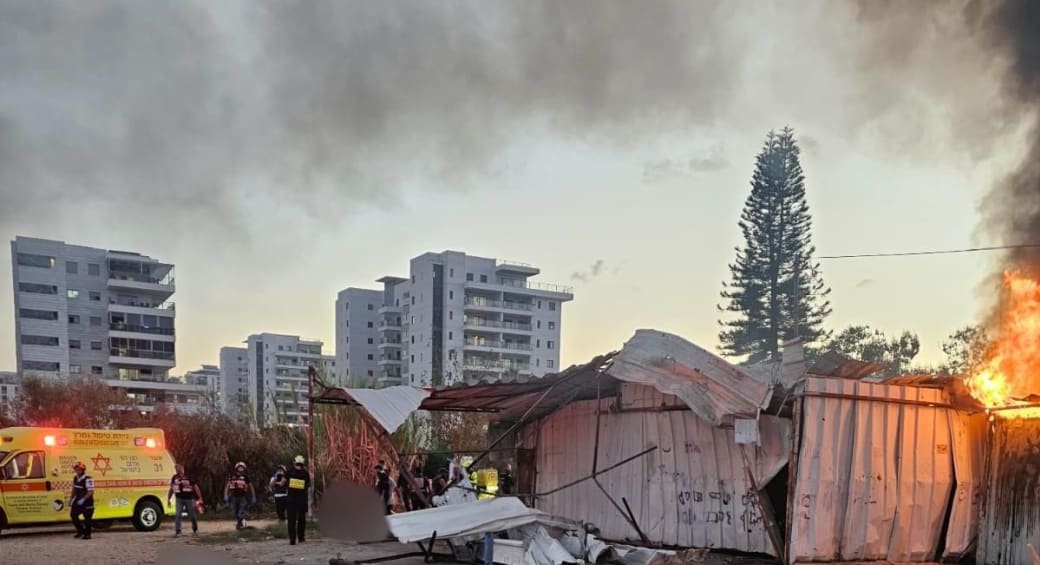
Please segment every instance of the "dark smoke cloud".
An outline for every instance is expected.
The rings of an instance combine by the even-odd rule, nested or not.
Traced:
[[[665,129],[706,123],[725,106],[741,69],[740,51],[723,24],[734,11],[708,3],[666,2],[529,1],[508,3],[400,1],[224,2],[40,1],[1,0],[0,13],[0,226],[53,209],[75,210],[85,202],[118,213],[123,225],[147,227],[159,213],[172,229],[203,225],[242,234],[254,228],[249,214],[272,207],[295,207],[319,219],[339,218],[355,206],[392,203],[411,180],[437,175],[465,187],[467,178],[494,171],[499,150],[539,127],[582,139],[633,140]]]
[[[984,229],[998,236],[1007,245],[1040,243],[1040,122],[1036,122],[1040,115],[1040,3],[1027,0],[1005,0],[988,11],[980,12],[979,17],[989,43],[1008,64],[1003,86],[1007,97],[1021,108],[1022,120],[1033,120],[1026,142],[1027,149],[1018,168],[991,189],[982,205]],[[1040,274],[1040,254],[1034,249],[1019,249],[1009,252],[1006,267],[1021,269],[1036,276]]]

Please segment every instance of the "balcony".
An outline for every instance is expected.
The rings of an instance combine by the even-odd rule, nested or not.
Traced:
[[[390,305],[385,305],[378,308],[378,314],[399,314],[402,312],[402,308],[400,306]]]
[[[124,365],[154,367],[167,367],[171,368],[175,366],[175,354],[172,352],[130,349],[126,348],[110,348],[110,356],[109,363],[116,365]]]
[[[400,321],[393,320],[389,321],[385,320],[384,321],[380,321],[378,326],[380,331],[401,331],[402,326]]]
[[[463,369],[467,371],[497,372],[512,372],[524,374],[530,373],[530,364],[526,363],[519,363],[504,361],[492,361],[480,359],[466,359],[463,364]]]
[[[533,306],[529,303],[511,301],[501,301],[488,299],[481,297],[467,297],[465,301],[465,306],[469,309],[487,309],[494,310],[499,309],[519,311],[531,311]]]
[[[167,336],[174,336],[175,332],[174,328],[149,327],[147,326],[133,325],[122,323],[110,323],[110,330],[114,332],[120,332]]]
[[[556,299],[562,301],[568,301],[573,299],[573,287],[549,283],[535,282],[520,278],[511,278],[499,277],[494,280],[486,282],[468,281],[467,286],[495,291],[503,288],[520,289],[543,295],[547,298]]]
[[[465,348],[476,348],[502,350],[510,352],[523,352],[532,350],[530,343],[526,343],[492,340],[485,340],[470,338],[465,339]]]
[[[386,338],[381,338],[378,347],[382,349],[384,348],[399,349],[402,347],[402,340],[399,338],[394,339]]]
[[[525,276],[534,276],[540,274],[540,270],[537,268],[527,263],[508,260],[498,260],[496,267],[496,272],[501,273],[513,273]]]
[[[110,270],[107,282],[107,288],[114,290],[132,291],[156,294],[166,296],[172,295],[175,291],[175,281],[172,270],[164,276],[154,276],[147,273],[128,271],[114,271]]]

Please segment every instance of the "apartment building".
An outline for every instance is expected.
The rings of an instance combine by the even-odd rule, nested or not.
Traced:
[[[298,336],[269,333],[250,335],[246,341],[246,361],[248,368],[248,397],[252,407],[254,420],[261,427],[274,424],[306,425],[307,409],[308,370],[310,366],[334,370],[335,356],[322,354],[323,341],[315,339],[306,339]]]
[[[210,408],[208,387],[204,385],[181,382],[170,380],[163,382],[138,380],[134,381],[120,380],[103,380],[105,384],[127,398],[126,408],[140,411],[141,415],[146,416],[160,409],[165,409],[188,414],[201,412]]]
[[[0,412],[11,409],[15,400],[19,395],[21,387],[21,380],[17,373],[14,372],[0,371]]]
[[[450,385],[464,379],[493,379],[510,374],[539,376],[559,370],[562,306],[573,299],[572,288],[530,280],[541,272],[531,265],[467,255],[456,251],[422,254],[410,260],[410,274],[408,278],[386,277],[378,280],[383,286],[381,290],[348,288],[338,294],[336,305],[337,362],[341,380],[354,385],[373,379],[379,387],[400,384],[431,386]]]
[[[165,381],[175,364],[175,308],[170,299],[175,290],[173,265],[135,252],[109,250],[69,244],[63,242],[18,236],[11,244],[15,315],[15,342],[18,373],[29,375],[70,377],[86,374],[108,379]]]
[[[219,358],[222,389],[220,397],[220,408],[223,413],[236,417],[247,416],[255,420],[250,399],[248,349],[243,347],[222,347],[219,352]]]
[[[184,376],[184,380],[185,384],[196,386],[204,386],[207,390],[207,398],[206,403],[211,406],[223,411],[223,378],[220,368],[215,365],[202,364],[200,368],[195,370],[186,372]]]

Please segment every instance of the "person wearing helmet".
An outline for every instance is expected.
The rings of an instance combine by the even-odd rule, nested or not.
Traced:
[[[240,530],[245,527],[245,513],[249,503],[256,504],[256,497],[254,489],[247,472],[247,468],[245,462],[237,462],[228,480],[224,490],[224,496],[225,502],[230,502],[236,519],[236,529]]]
[[[291,545],[295,545],[297,540],[302,544],[305,540],[305,534],[306,518],[308,510],[308,496],[311,480],[310,476],[305,467],[305,459],[301,454],[294,457],[293,468],[287,472],[288,483],[287,509],[288,534]]]
[[[286,518],[286,503],[288,492],[288,487],[287,470],[285,465],[278,465],[274,474],[269,481],[269,489],[273,496],[276,508],[276,513],[279,521],[284,521]]]
[[[92,518],[94,511],[94,503],[93,499],[94,489],[94,481],[86,472],[86,466],[82,461],[77,461],[74,466],[76,475],[73,479],[70,504],[71,512],[71,519],[77,531],[76,538],[91,539]]]

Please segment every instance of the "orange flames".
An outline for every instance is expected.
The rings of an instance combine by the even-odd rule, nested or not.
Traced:
[[[1040,418],[1040,408],[1033,407],[1013,408],[1014,406],[1032,404],[1024,399],[1040,391],[1040,283],[1015,272],[1007,272],[1004,277],[1005,302],[999,325],[997,339],[986,352],[981,365],[974,374],[965,379],[965,383],[972,396],[996,414],[1008,418]]]

